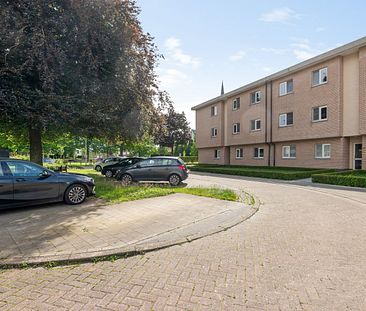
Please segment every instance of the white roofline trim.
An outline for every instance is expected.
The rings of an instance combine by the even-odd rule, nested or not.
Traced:
[[[285,69],[263,78],[243,86],[227,93],[204,102],[191,108],[191,110],[197,110],[205,107],[212,104],[227,100],[228,98],[249,90],[255,87],[263,85],[267,82],[274,80],[303,69],[317,64],[318,63],[323,62],[329,59],[349,54],[353,52],[366,45],[366,36],[334,49],[326,52],[314,57],[294,65]]]

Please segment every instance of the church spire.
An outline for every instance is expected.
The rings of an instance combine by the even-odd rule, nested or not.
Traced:
[[[221,95],[224,95],[225,91],[224,93],[224,85],[222,80],[221,91]]]

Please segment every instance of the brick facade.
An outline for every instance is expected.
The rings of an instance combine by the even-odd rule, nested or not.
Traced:
[[[336,49],[223,95],[195,107],[196,113],[197,145],[199,152],[199,162],[210,163],[239,165],[304,167],[345,169],[354,167],[354,142],[363,143],[363,170],[366,167],[366,37]],[[331,158],[319,159],[315,157],[315,144],[331,144]],[[282,146],[296,145],[296,158],[287,159],[282,157]],[[313,72],[323,69],[327,71],[327,79],[318,85],[313,85]],[[321,120],[314,120],[313,116],[315,107],[326,107],[326,116]],[[293,115],[293,124],[281,127],[279,121],[280,114],[288,114],[289,121]],[[292,83],[292,90],[286,95],[280,94],[280,85],[284,82]],[[259,159],[254,157],[254,148],[264,148],[264,158]],[[252,92],[260,92],[260,100],[254,104],[250,101]],[[251,128],[251,120],[260,120],[260,127],[257,131]],[[220,160],[213,158],[215,148],[222,148]],[[209,116],[212,106],[217,106],[219,114],[215,117]],[[212,127],[218,127],[219,135],[215,138],[210,137]],[[235,152],[239,148],[243,148],[244,158],[237,159]],[[240,133],[233,133],[233,123],[240,123]],[[240,98],[240,109],[233,109],[233,101]]]

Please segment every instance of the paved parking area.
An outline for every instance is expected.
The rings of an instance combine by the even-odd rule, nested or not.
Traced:
[[[110,205],[93,204],[96,200],[90,200],[85,204],[74,206],[60,204],[41,207],[36,207],[19,210],[15,209],[0,213],[0,266],[6,264],[13,264],[36,263],[54,261],[84,260],[96,257],[150,250],[184,242],[223,230],[234,225],[250,216],[255,210],[243,203],[224,201],[203,197],[181,194],[174,194],[164,197],[159,197]]]
[[[294,185],[262,181],[251,179],[216,176],[200,176],[193,173],[188,181],[188,185],[217,185],[245,189],[259,197],[263,204],[253,217],[229,230],[192,242],[139,256],[119,260],[46,269],[46,268],[0,271],[0,310],[197,310],[366,310],[366,248],[366,192],[327,189],[319,187]]]

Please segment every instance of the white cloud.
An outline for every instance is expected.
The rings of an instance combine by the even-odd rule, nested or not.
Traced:
[[[291,9],[287,7],[283,7],[285,8],[277,8],[272,10],[272,11],[265,13],[263,13],[259,19],[262,21],[267,22],[276,22],[285,23],[291,20],[292,19],[296,19],[300,18],[300,14],[297,13]]]
[[[322,51],[323,50],[316,49],[310,46],[310,43],[308,39],[300,38],[292,38],[293,43],[291,45],[293,48],[293,53],[298,60],[303,61],[307,59],[311,58],[321,53]]]
[[[188,76],[184,73],[178,70],[174,69],[169,69],[162,71],[162,72],[159,76],[163,88],[170,88],[168,87],[179,85],[192,83]]]
[[[239,51],[229,57],[229,60],[232,61],[238,61],[242,59],[246,56],[246,52],[244,51]]]
[[[322,32],[326,30],[324,27],[318,27],[314,30],[317,32]]]
[[[272,67],[267,66],[263,66],[262,68],[263,72],[268,73],[266,74],[274,72],[274,68]]]
[[[181,44],[180,40],[174,37],[169,37],[165,42],[165,46],[168,52],[168,56],[172,59],[180,64],[187,65],[191,65],[195,68],[199,66],[200,62],[201,61],[197,58],[183,52],[181,48]]]
[[[268,53],[271,53],[279,55],[286,53],[289,50],[285,49],[271,48],[266,48],[264,47],[260,49],[260,51]]]

